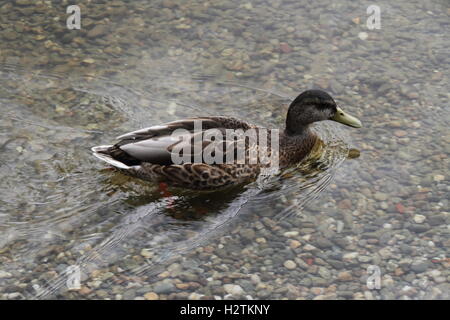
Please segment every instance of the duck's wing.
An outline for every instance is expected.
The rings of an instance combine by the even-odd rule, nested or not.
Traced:
[[[187,162],[198,162],[198,159],[204,159],[197,154],[202,151],[214,141],[215,145],[222,143],[224,148],[228,145],[232,144],[236,144],[236,141],[226,141],[226,129],[239,129],[246,130],[254,127],[246,122],[234,118],[224,117],[201,117],[199,118],[190,118],[171,122],[134,131],[117,137],[118,141],[115,145],[101,148],[97,147],[92,148],[95,155],[106,162],[105,156],[109,159],[109,163],[117,167],[119,163],[126,166],[138,165],[143,162],[162,165],[180,164],[173,162],[175,152],[179,159],[188,160]],[[221,141],[216,141],[204,134],[206,130],[215,129],[221,133]],[[194,145],[200,141],[202,147],[197,149]]]
[[[241,129],[245,130],[254,127],[246,122],[235,118],[217,116],[215,117],[204,117],[188,118],[153,126],[130,132],[117,137],[116,139],[124,142],[128,140],[139,140],[151,138],[158,136],[171,135],[176,129],[184,129],[190,131],[196,130],[195,126],[201,126],[202,130],[217,128],[232,129]]]

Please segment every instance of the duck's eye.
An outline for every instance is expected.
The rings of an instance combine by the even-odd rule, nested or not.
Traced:
[[[344,116],[344,113],[341,112],[340,115],[343,116]]]

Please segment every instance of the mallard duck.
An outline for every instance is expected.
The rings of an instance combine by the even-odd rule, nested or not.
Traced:
[[[113,145],[96,146],[92,148],[94,155],[124,173],[144,180],[167,183],[172,186],[198,190],[212,190],[248,182],[257,178],[265,164],[261,161],[249,161],[252,151],[261,149],[260,140],[255,143],[249,143],[248,138],[240,136],[232,141],[224,134],[230,129],[245,131],[252,129],[259,134],[263,132],[268,138],[277,135],[279,144],[276,152],[268,154],[277,156],[279,168],[283,168],[300,162],[312,149],[318,138],[310,128],[311,123],[330,119],[352,127],[361,128],[361,122],[356,118],[344,112],[326,92],[319,90],[306,90],[293,100],[288,109],[285,128],[282,130],[266,129],[235,118],[222,116],[189,118],[153,126],[124,134],[116,138],[118,142]],[[208,162],[203,154],[208,147],[215,146],[210,155],[217,156],[217,146],[228,147],[233,155],[237,154],[238,141],[246,141],[239,146],[244,146],[245,162],[233,161],[222,161]],[[212,130],[224,135],[216,135],[214,139],[206,134]],[[226,160],[227,151],[214,158]],[[195,141],[200,142],[201,148],[196,151],[194,145]],[[267,142],[268,150],[272,143]],[[200,131],[196,126],[201,123]],[[174,162],[174,155],[179,158]],[[179,162],[180,156],[185,161]]]

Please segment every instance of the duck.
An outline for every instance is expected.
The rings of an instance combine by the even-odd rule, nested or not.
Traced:
[[[329,94],[321,90],[306,90],[297,96],[289,105],[284,129],[267,129],[237,118],[225,116],[207,116],[182,119],[129,132],[117,137],[114,144],[96,146],[92,148],[93,155],[124,174],[147,181],[166,184],[170,186],[194,190],[216,190],[253,181],[268,167],[276,163],[277,168],[282,169],[301,162],[314,148],[319,138],[311,129],[312,124],[319,121],[332,120],[351,127],[361,128],[362,124],[359,119],[343,111]],[[265,162],[259,156],[261,151],[266,152]]]

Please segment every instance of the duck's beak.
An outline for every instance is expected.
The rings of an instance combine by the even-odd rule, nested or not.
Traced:
[[[349,126],[357,128],[361,128],[362,124],[360,120],[355,117],[348,114],[344,112],[341,108],[337,107],[337,111],[336,113],[330,120],[336,121]]]

